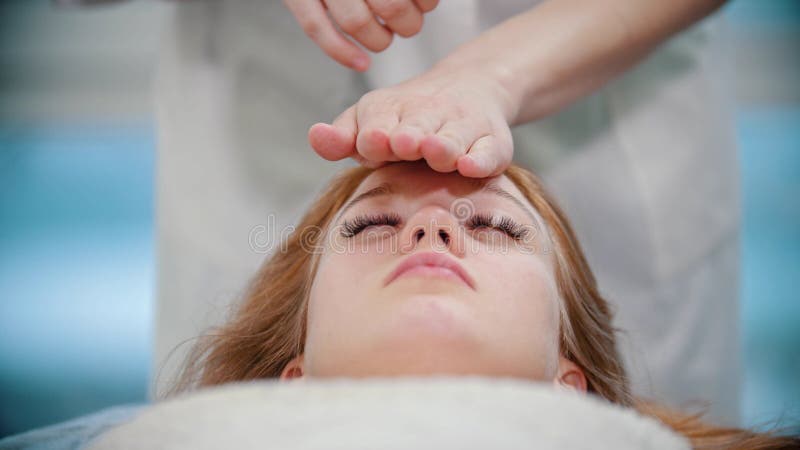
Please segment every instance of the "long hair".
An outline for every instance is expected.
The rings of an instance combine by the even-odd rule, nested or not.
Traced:
[[[309,291],[316,272],[320,251],[311,251],[320,247],[326,229],[345,202],[373,169],[358,167],[346,170],[334,178],[309,209],[281,249],[268,258],[253,279],[243,299],[228,322],[201,336],[186,358],[182,372],[168,395],[199,387],[217,385],[229,382],[278,377],[289,362],[304,351]],[[767,449],[799,448],[799,439],[733,428],[716,427],[703,422],[699,414],[686,414],[634,398],[616,343],[616,329],[612,326],[613,313],[607,301],[600,295],[596,281],[567,218],[536,176],[526,169],[513,165],[504,172],[540,214],[551,240],[556,285],[561,303],[559,344],[561,355],[578,365],[586,376],[588,392],[616,404],[631,407],[658,420],[689,439],[695,448]]]

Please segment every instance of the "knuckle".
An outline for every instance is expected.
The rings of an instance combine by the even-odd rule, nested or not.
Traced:
[[[470,116],[474,115],[474,111],[467,106],[460,102],[456,99],[453,99],[445,104],[449,107],[448,108],[447,114],[455,120],[469,120],[473,122],[484,122],[480,120],[475,120],[475,118]],[[486,127],[486,124],[482,123],[480,124]]]
[[[424,99],[420,106],[426,110],[435,111],[441,111],[444,116],[452,116],[452,110],[457,107],[460,103],[458,98],[448,94],[438,93]]]
[[[338,23],[343,30],[349,34],[357,33],[368,26],[372,19],[367,13],[354,13],[343,16]]]
[[[423,130],[435,131],[434,126],[437,122],[434,117],[429,116],[420,114],[421,115],[416,115],[403,120],[408,126],[416,129]]]
[[[303,19],[300,21],[300,25],[305,34],[315,41],[321,36],[322,31],[322,27],[320,23],[313,20]]]
[[[404,132],[418,133],[425,129],[418,117],[414,116],[403,115],[401,119],[401,130]]]
[[[440,137],[450,142],[460,149],[463,149],[464,145],[464,140],[461,135],[453,132],[440,133]]]
[[[408,0],[384,0],[380,1],[374,1],[372,5],[378,15],[385,20],[391,20],[403,16],[409,11],[410,5]]]

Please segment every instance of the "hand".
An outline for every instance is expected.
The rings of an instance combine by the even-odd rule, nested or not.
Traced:
[[[367,70],[370,60],[368,54],[344,36],[340,30],[353,38],[367,49],[378,53],[389,46],[395,33],[403,37],[411,37],[420,31],[423,23],[423,15],[436,7],[439,0],[284,0],[285,4],[308,36],[328,55],[341,64],[359,71]]]
[[[472,68],[465,70],[434,70],[396,86],[366,93],[357,103],[346,110],[331,124],[317,123],[309,129],[309,143],[319,155],[328,160],[339,160],[350,156],[367,167],[377,167],[391,161],[410,161],[424,159],[432,169],[442,172],[459,171],[463,176],[483,177],[501,174],[510,164],[513,154],[513,145],[509,124],[518,107],[496,79]]]

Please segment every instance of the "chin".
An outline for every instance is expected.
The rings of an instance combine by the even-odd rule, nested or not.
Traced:
[[[400,299],[381,312],[386,316],[373,328],[373,332],[378,334],[372,341],[381,347],[381,351],[391,354],[407,354],[407,360],[427,354],[435,355],[439,358],[445,357],[449,354],[462,355],[473,353],[480,347],[478,328],[480,321],[476,320],[473,311],[462,299],[447,294],[411,294]]]

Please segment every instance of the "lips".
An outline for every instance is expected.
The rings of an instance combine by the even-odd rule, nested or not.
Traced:
[[[424,273],[428,275],[445,277],[452,276],[459,278],[472,289],[475,289],[473,280],[460,264],[450,257],[443,254],[431,252],[424,252],[412,255],[404,259],[389,275],[386,279],[384,285],[388,285],[396,279],[409,272],[418,273]]]

